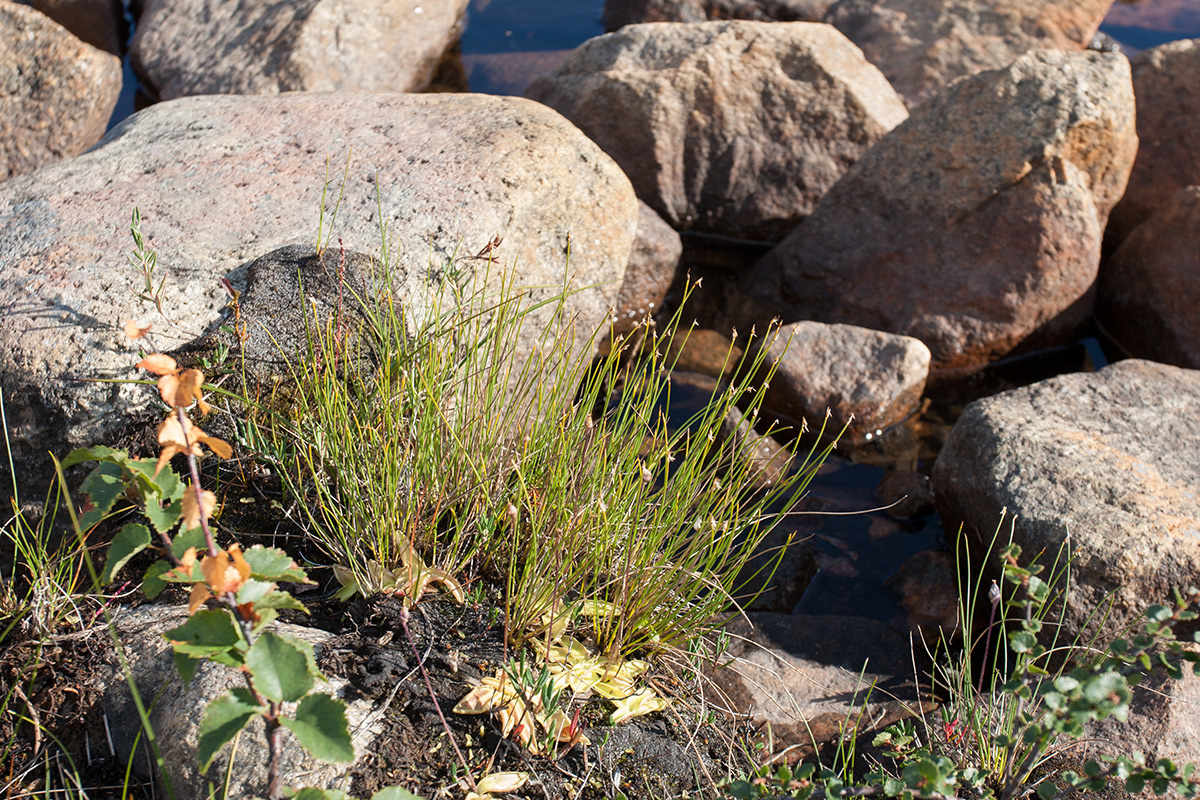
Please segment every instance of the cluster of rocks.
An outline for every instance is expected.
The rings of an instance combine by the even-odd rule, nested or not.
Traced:
[[[1200,474],[1185,456],[1200,438],[1200,255],[1193,233],[1200,228],[1200,43],[1182,40],[1136,56],[1087,49],[1112,0],[613,0],[605,13],[612,32],[582,45],[519,97],[416,94],[459,27],[466,1],[248,3],[215,12],[200,0],[145,2],[130,57],[145,87],[161,101],[100,137],[119,83],[120,32],[84,43],[55,12],[0,0],[0,75],[4,75],[0,231],[0,371],[16,458],[35,473],[42,452],[102,441],[148,400],[131,386],[78,378],[131,378],[134,359],[118,335],[125,318],[151,318],[124,263],[129,213],[138,206],[170,295],[161,341],[179,346],[214,328],[222,316],[221,277],[245,289],[252,261],[285,246],[331,244],[372,252],[387,225],[393,285],[411,306],[432,301],[429,282],[450,269],[476,271],[490,242],[526,285],[591,287],[572,296],[570,312],[581,332],[614,318],[621,329],[661,307],[683,260],[681,235],[752,241],[766,254],[730,278],[727,323],[745,332],[781,319],[782,329],[758,340],[773,374],[767,403],[778,420],[830,424],[860,442],[912,416],[927,391],[1012,356],[1072,341],[1094,321],[1132,358],[1095,373],[1067,375],[971,404],[953,429],[927,483],[911,471],[887,479],[935,502],[949,531],[959,525],[984,548],[1006,509],[1027,556],[1068,550],[1075,559],[1063,630],[1084,633],[1093,610],[1111,601],[1105,636],[1135,620],[1141,606],[1200,576]],[[820,720],[842,720],[859,684],[855,644],[818,653],[816,624],[779,608],[756,611],[725,688],[741,709],[772,725],[782,746],[806,744]],[[954,572],[945,556],[912,564],[905,603],[917,628],[955,628],[954,609],[928,601],[926,585]],[[1196,740],[1167,725],[1150,754],[1200,761]],[[733,418],[724,435],[754,437],[768,482],[780,447]],[[322,182],[331,164],[346,171],[337,214]],[[787,568],[791,599],[816,567]],[[838,667],[811,680],[817,662]]]

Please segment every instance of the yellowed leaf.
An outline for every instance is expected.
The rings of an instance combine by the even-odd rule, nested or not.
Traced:
[[[189,483],[182,499],[181,508],[185,531],[200,527],[202,518],[206,523],[216,510],[217,498],[213,492],[206,490],[202,490],[200,499],[198,500],[194,484]]]
[[[197,439],[208,447],[218,456],[224,459],[228,459],[232,457],[232,448],[230,444],[219,438],[210,436],[201,431],[197,428],[199,434]]]
[[[625,698],[614,701],[616,708],[610,718],[611,723],[615,725],[630,719],[665,709],[669,702],[656,695],[649,689],[643,689],[638,692]]]
[[[166,375],[178,372],[178,366],[176,360],[169,356],[161,353],[155,353],[148,355],[135,366],[139,368],[143,368],[152,373],[160,375]]]
[[[529,773],[521,772],[502,772],[488,775],[477,781],[477,791],[485,794],[514,792],[519,789],[529,781]]]
[[[229,552],[234,565],[243,583],[251,578],[252,569],[242,554],[242,551],[239,544],[234,543],[229,548]]]
[[[138,325],[133,319],[125,321],[123,330],[126,336],[133,339],[143,338],[150,329],[151,325],[142,326]]]

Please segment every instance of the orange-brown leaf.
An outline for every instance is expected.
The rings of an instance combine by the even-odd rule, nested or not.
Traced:
[[[251,575],[251,567],[244,558],[239,544],[234,543],[229,548],[229,553],[232,559],[233,564],[240,576],[242,582],[249,580]]]
[[[224,459],[228,459],[232,457],[232,448],[230,444],[220,438],[209,436],[201,431],[199,440],[209,447],[215,454]]]
[[[237,567],[230,562],[229,554],[220,549],[215,556],[205,556],[201,563],[201,568],[207,582],[214,594],[223,594],[227,592],[236,592],[245,581]]]
[[[142,338],[150,329],[151,325],[140,326],[132,319],[124,322],[124,332],[127,337],[135,339]]]
[[[202,583],[194,584],[190,595],[188,608],[189,614],[193,614],[208,598],[212,596],[208,588]]]
[[[176,360],[169,356],[161,353],[155,353],[146,356],[143,360],[138,363],[136,367],[145,369],[150,372],[160,375],[166,375],[178,372],[178,366]]]
[[[185,530],[189,530],[200,527],[202,518],[206,522],[210,519],[216,508],[217,498],[213,492],[206,490],[201,491],[201,498],[198,500],[194,484],[189,483],[188,487],[183,495],[181,507]]]
[[[170,406],[189,407],[193,401],[198,401],[207,407],[203,400],[202,389],[204,374],[199,369],[187,369],[178,373],[166,374],[158,380],[158,387],[163,400]]]

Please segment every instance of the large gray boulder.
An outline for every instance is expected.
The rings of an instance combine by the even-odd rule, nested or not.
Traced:
[[[188,615],[185,607],[147,605],[136,608],[119,608],[114,615],[114,628],[142,700],[147,708],[168,775],[179,800],[204,800],[209,797],[207,782],[221,782],[229,765],[229,746],[215,758],[206,775],[201,775],[197,759],[200,723],[207,704],[234,688],[245,687],[245,674],[210,661],[202,662],[191,682],[185,685],[175,666],[172,647],[163,634],[187,622]],[[157,777],[143,756],[146,751],[140,737],[141,721],[119,658],[114,654],[97,671],[95,677],[113,748],[123,764],[132,760],[137,773],[144,778]],[[284,785],[349,790],[351,765],[319,762],[303,749],[289,731],[284,731],[282,740],[281,775]],[[228,797],[265,796],[267,781],[267,750],[263,723],[256,718],[239,738],[230,776]],[[357,758],[364,759],[381,729],[374,701],[360,695],[348,704],[347,717]],[[334,636],[318,629],[275,623],[273,632],[309,643],[319,657],[321,648]],[[335,678],[315,684],[313,693],[354,696],[345,680]]]
[[[1200,448],[1200,372],[1138,360],[1127,360],[1094,373],[1065,375],[969,404],[954,427],[935,464],[932,477],[939,511],[948,531],[961,523],[977,545],[986,547],[1007,509],[1015,542],[1021,546],[1025,562],[1036,558],[1048,566],[1063,547],[1072,556],[1071,586],[1065,602],[1064,641],[1084,629],[1087,618],[1095,611],[1100,622],[1110,593],[1115,604],[1102,632],[1109,637],[1138,618],[1148,605],[1171,599],[1171,588],[1200,583],[1200,463],[1190,455]]]
[[[276,97],[209,96],[161,103],[124,121],[92,152],[0,186],[0,372],[17,459],[104,440],[153,398],[143,387],[86,381],[93,378],[137,379],[135,348],[120,332],[126,319],[154,322],[158,346],[168,350],[194,339],[217,322],[227,299],[219,280],[226,277],[245,289],[245,263],[287,244],[316,245],[324,198],[323,235],[336,260],[339,237],[347,249],[377,254],[381,243],[379,210],[388,229],[392,289],[415,313],[428,306],[441,275],[482,273],[489,260],[474,257],[498,236],[492,279],[509,268],[517,285],[534,287],[533,300],[552,296],[565,285],[581,288],[565,307],[580,347],[613,308],[636,230],[638,207],[632,188],[615,163],[558,114],[529,100],[472,95],[292,94]],[[155,281],[166,278],[168,324],[135,296],[142,274],[126,262],[130,213],[141,210],[143,232],[159,254]],[[527,352],[553,310],[548,306],[531,316],[522,352]],[[41,474],[45,460],[27,462],[24,473]],[[344,190],[339,177],[350,159]]]
[[[907,116],[903,104],[881,75],[848,40],[830,26],[812,23],[736,22],[636,24],[586,42],[557,70],[531,84],[526,95],[559,110],[609,153],[629,175],[639,196],[674,227],[750,239],[777,240],[809,213],[826,190],[880,137]]]
[[[1200,132],[1196,123],[1200,120],[1200,40],[1181,40],[1140,52],[1132,61],[1134,91],[1137,99],[1137,126],[1140,143],[1137,157],[1124,195],[1111,214],[1110,231],[1118,238],[1124,238],[1182,189],[1191,185],[1200,185]]]
[[[1036,331],[1055,322],[1069,309],[1086,318],[1107,215],[1123,191],[1137,147],[1134,105],[1128,62],[1117,53],[1041,51],[1023,56],[1005,69],[979,74],[953,84],[875,145],[822,199],[813,214],[759,262],[743,282],[747,293],[776,306],[785,321],[804,319],[855,325],[914,336],[931,348],[934,370],[971,369],[1008,354]]]
[[[1101,269],[1097,298],[1096,315],[1107,333],[1118,341],[1126,351],[1136,356],[1200,370],[1200,250],[1196,235],[1200,228],[1200,186],[1191,186],[1178,192],[1163,203],[1152,216],[1136,228]]]
[[[121,64],[118,57],[83,42],[41,12],[27,6],[0,0],[0,181],[31,172],[44,165],[81,153],[101,139],[121,89]]]
[[[911,108],[929,99],[955,78],[1004,67],[1023,54],[1034,49],[1082,50],[1086,48],[1114,0],[841,0],[830,9],[824,21],[834,24],[862,49],[869,60],[880,68]]]
[[[415,91],[427,85],[443,52],[456,40],[468,0],[291,0],[284,2],[249,0],[233,3],[222,0],[153,0],[139,20],[131,48],[131,62],[147,92],[163,100],[198,94],[272,94],[288,91]]]

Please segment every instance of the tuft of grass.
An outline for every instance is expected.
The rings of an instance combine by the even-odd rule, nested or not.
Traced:
[[[263,419],[256,438],[267,444],[311,534],[359,587],[380,589],[379,575],[406,575],[391,588],[410,593],[428,575],[491,579],[503,585],[510,641],[553,640],[573,621],[587,615],[599,648],[613,660],[649,648],[680,648],[722,623],[737,608],[739,572],[778,519],[792,510],[832,445],[796,458],[784,480],[763,490],[754,481],[751,443],[720,435],[721,423],[737,405],[753,421],[763,397],[750,377],[737,378],[682,427],[668,426],[670,341],[685,334],[676,315],[660,332],[650,320],[630,335],[614,338],[603,357],[589,359],[605,329],[577,336],[577,323],[565,312],[572,289],[551,289],[549,299],[533,300],[547,287],[519,287],[512,272],[441,270],[428,288],[433,310],[420,312],[392,298],[385,253],[369,297],[353,297],[367,321],[351,332],[342,316],[310,320],[307,357],[295,366],[286,421]],[[735,375],[760,376],[765,348],[749,348]],[[530,315],[551,308],[552,323],[533,331]]]

